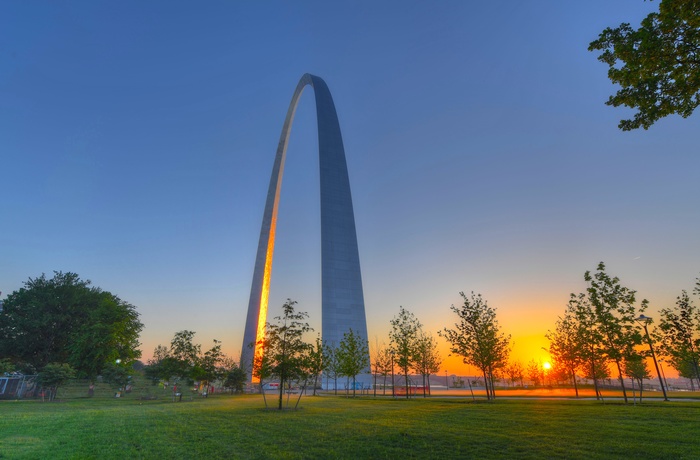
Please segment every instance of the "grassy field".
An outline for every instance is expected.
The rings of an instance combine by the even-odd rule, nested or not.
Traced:
[[[170,399],[142,400],[134,393],[125,398],[77,398],[49,403],[37,401],[0,401],[0,458],[101,458],[174,458],[178,459],[207,458],[402,458],[587,458],[700,458],[700,402],[651,402],[636,406],[610,402],[530,399],[500,399],[492,403],[461,398],[418,398],[406,401],[367,397],[352,399],[332,396],[304,397],[298,411],[265,410],[260,395],[195,397],[176,403]]]

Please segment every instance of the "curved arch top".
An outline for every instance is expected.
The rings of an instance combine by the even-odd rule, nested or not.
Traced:
[[[270,180],[257,252],[242,348],[241,366],[251,371],[253,357],[262,351],[256,346],[252,351],[248,345],[259,342],[264,336],[274,249],[276,226],[283,172],[289,138],[298,102],[306,86],[314,88],[318,130],[321,208],[322,316],[322,339],[329,344],[339,344],[345,332],[351,329],[367,341],[367,331],[361,275],[353,208],[343,142],[334,102],[327,85],[321,78],[307,73],[302,76],[296,88],[289,106],[278,145]]]

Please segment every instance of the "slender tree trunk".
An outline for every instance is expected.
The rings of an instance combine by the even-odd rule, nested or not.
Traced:
[[[486,391],[487,400],[491,400],[490,390],[488,385],[487,372],[486,368],[485,367],[482,371],[484,378],[484,383]]]
[[[575,370],[573,369],[571,370],[572,374],[572,379],[575,390],[575,393],[577,399],[579,396],[576,379]]]
[[[283,396],[285,380],[282,378],[280,378],[279,395],[278,411],[279,410],[281,410],[283,406]]]
[[[301,398],[303,393],[305,392],[307,384],[307,380],[305,379],[304,383],[300,392],[297,400],[295,406],[295,410],[297,409]]]
[[[600,400],[600,394],[597,381],[596,375],[596,371],[595,362],[593,358],[591,361],[591,373],[594,385],[594,388],[597,400]]]
[[[410,391],[409,384],[409,380],[408,378],[407,367],[404,372],[405,372],[405,387],[406,399],[410,398],[409,397],[409,389]]]
[[[621,384],[623,395],[624,401],[626,405],[628,403],[628,399],[624,382],[624,380],[619,359],[615,359],[615,361],[618,371],[618,377]]]
[[[268,405],[266,400],[266,396],[264,388],[264,383],[262,377],[260,380],[260,388],[263,398],[266,410],[268,407]]]

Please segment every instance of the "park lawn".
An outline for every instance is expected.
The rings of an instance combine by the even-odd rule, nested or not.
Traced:
[[[700,458],[700,402],[649,402],[639,405],[567,400],[504,399],[488,402],[458,398],[397,400],[367,397],[351,399],[333,396],[303,397],[298,411],[265,410],[260,395],[231,396],[216,395],[205,399],[195,398],[175,403],[171,399],[143,400],[128,397],[116,399],[77,399],[51,403],[35,401],[0,401],[0,458],[188,458],[290,458],[575,458]]]

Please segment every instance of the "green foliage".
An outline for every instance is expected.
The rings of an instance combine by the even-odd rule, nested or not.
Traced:
[[[0,375],[4,374],[5,373],[10,373],[14,371],[15,371],[15,365],[8,359],[10,358],[3,358],[1,359],[0,360]]]
[[[386,394],[386,390],[387,376],[391,374],[392,370],[392,366],[391,349],[384,344],[380,346],[377,340],[373,356],[371,361],[372,365],[372,371],[374,375],[374,394],[376,397],[377,391],[377,377],[379,376],[383,377],[383,382],[382,386],[383,390],[383,394]]]
[[[585,338],[586,331],[582,328],[580,323],[576,319],[574,311],[569,308],[563,317],[558,318],[555,327],[555,331],[548,331],[546,336],[550,343],[549,351],[551,356],[555,362],[555,366],[563,372],[566,376],[566,380],[571,381],[578,397],[578,389],[576,379],[576,372],[586,361],[587,344]]]
[[[686,291],[682,291],[681,295],[677,299],[675,308],[661,309],[659,323],[655,337],[661,344],[660,350],[663,355],[669,357],[673,366],[683,377],[697,379],[700,383],[700,312],[690,299]]]
[[[345,332],[336,352],[339,365],[339,370],[340,374],[352,378],[353,382],[353,397],[356,393],[355,385],[356,381],[356,376],[361,373],[366,373],[370,364],[369,359],[368,343],[351,329],[347,332]]]
[[[316,338],[315,344],[309,349],[308,358],[308,370],[310,378],[313,378],[313,395],[316,395],[317,385],[319,376],[322,374],[324,367],[324,359],[325,345],[319,334]]]
[[[426,387],[429,387],[430,375],[439,372],[442,361],[438,349],[438,345],[436,340],[430,333],[426,333],[421,330],[419,333],[416,344],[415,357],[413,365],[415,371],[422,376],[423,382],[423,395],[426,396]]]
[[[262,347],[262,357],[256,364],[254,372],[260,377],[275,377],[280,379],[278,409],[283,409],[283,393],[287,385],[295,381],[301,381],[305,382],[308,377],[308,354],[312,346],[303,340],[303,335],[312,330],[306,321],[308,314],[304,312],[295,312],[294,306],[298,302],[288,299],[283,306],[283,315],[274,318],[275,322],[266,324],[266,333]]]
[[[224,363],[227,359],[221,350],[221,342],[215,339],[213,347],[202,354],[200,344],[194,343],[195,331],[184,330],[175,333],[169,348],[159,344],[154,351],[153,356],[144,370],[146,375],[155,383],[161,380],[168,381],[172,379],[176,381],[183,380],[190,384],[195,381],[200,381],[208,384],[216,380],[224,379],[228,371],[232,366],[225,366]]]
[[[132,362],[140,356],[138,338],[143,326],[134,306],[123,301],[113,294],[90,285],[90,281],[82,281],[77,274],[71,273],[54,272],[54,278],[48,279],[43,275],[25,282],[24,287],[8,296],[0,313],[0,356],[9,357],[14,363],[23,363],[40,369],[50,362],[69,363],[81,377],[95,378],[106,364],[119,359],[125,362]]]
[[[50,400],[54,400],[56,396],[59,387],[70,379],[75,377],[76,373],[74,369],[69,364],[63,363],[50,363],[45,366],[37,376],[37,384],[44,389],[45,392],[48,392]]]
[[[619,128],[626,131],[641,127],[647,129],[660,118],[676,113],[685,118],[691,115],[700,102],[700,3],[696,0],[661,0],[659,12],[651,13],[643,20],[639,29],[634,29],[627,22],[616,28],[607,28],[589,46],[589,51],[602,51],[597,60],[609,65],[608,76],[612,82],[621,86],[615,95],[610,97],[606,104],[617,107],[623,105],[638,110],[633,119],[620,121]]]
[[[473,365],[480,369],[484,375],[489,400],[495,397],[494,382],[494,374],[496,370],[504,367],[508,362],[510,336],[501,332],[496,316],[496,310],[488,306],[487,301],[482,298],[480,294],[471,293],[470,298],[463,292],[459,292],[465,302],[459,307],[451,306],[451,310],[459,316],[459,322],[455,323],[455,329],[444,329],[440,334],[451,344],[450,349],[452,353],[462,356],[464,363]]]
[[[591,365],[591,375],[596,376],[602,369],[596,369],[602,359],[613,361],[617,368],[625,402],[627,398],[623,375],[622,362],[635,354],[635,347],[642,343],[642,337],[635,321],[638,315],[647,308],[647,301],[643,300],[638,310],[635,306],[635,291],[621,285],[619,278],[609,276],[605,270],[605,264],[600,262],[594,274],[587,270],[583,278],[589,283],[585,294],[571,295],[569,307],[578,322],[577,335],[584,347],[584,357]]]
[[[332,379],[334,382],[334,391],[337,395],[337,379],[341,375],[340,364],[338,356],[337,348],[332,345],[326,344],[325,343],[323,351],[323,370],[328,379]]]
[[[400,306],[399,314],[390,321],[392,328],[390,332],[390,341],[395,363],[401,370],[404,376],[406,389],[406,397],[408,398],[410,393],[408,389],[410,385],[409,381],[408,372],[414,365],[420,328],[421,330],[422,325],[412,313]]]
[[[243,393],[247,380],[247,375],[244,369],[238,366],[234,366],[227,372],[224,382],[224,387],[231,389],[232,392],[239,393]]]
[[[130,367],[122,362],[117,362],[113,363],[110,363],[103,368],[102,373],[103,380],[111,385],[113,389],[124,388],[129,383],[131,376]]]
[[[649,379],[652,377],[648,368],[647,363],[643,354],[635,354],[627,357],[624,363],[624,372],[627,377],[632,378],[638,382],[640,389],[644,379]]]

